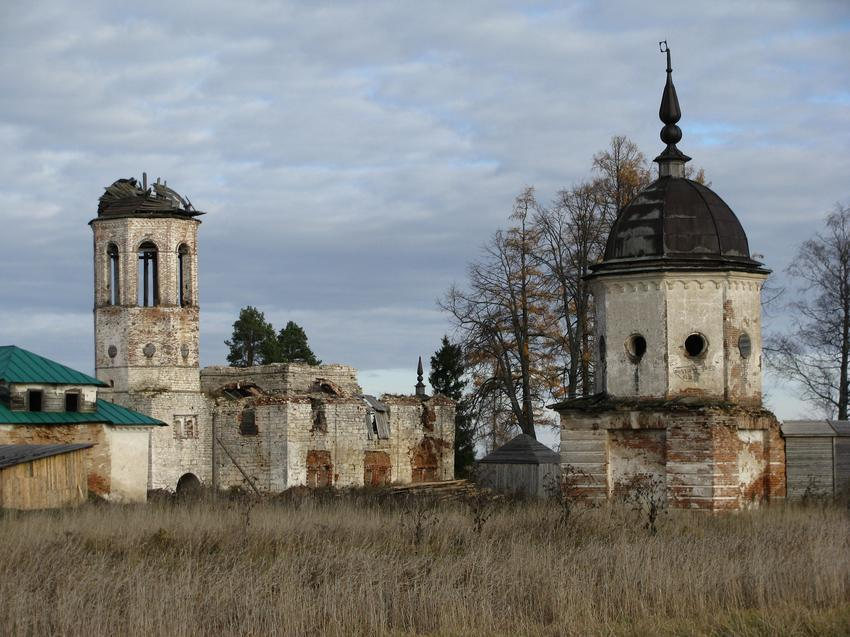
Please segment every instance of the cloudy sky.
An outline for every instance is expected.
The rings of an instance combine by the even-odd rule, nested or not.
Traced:
[[[3,1],[0,5],[0,231],[3,239],[0,303],[0,343],[15,343],[84,370],[93,369],[91,220],[104,186],[121,177],[160,176],[207,214],[199,231],[203,364],[223,363],[226,338],[241,306],[257,305],[278,328],[291,319],[304,326],[319,358],[358,366],[364,386],[374,391],[411,391],[417,355],[428,357],[450,326],[434,302],[453,281],[463,282],[465,265],[506,218],[514,196],[528,183],[548,202],[559,189],[588,177],[592,155],[617,134],[629,135],[651,157],[661,150],[657,112],[665,71],[657,41],[669,40],[683,115],[681,149],[693,157],[745,225],[753,252],[762,253],[779,278],[797,246],[837,201],[850,202],[850,9],[845,2],[497,2],[268,2]],[[782,417],[800,416],[806,409],[774,387],[770,403]]]

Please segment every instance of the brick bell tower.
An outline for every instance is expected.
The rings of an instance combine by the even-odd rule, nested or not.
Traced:
[[[204,429],[206,408],[200,389],[199,362],[199,317],[197,261],[197,233],[202,212],[195,210],[191,203],[159,180],[149,186],[144,175],[141,184],[135,179],[119,179],[106,188],[99,201],[97,217],[90,222],[94,235],[94,303],[96,376],[110,386],[101,393],[108,400],[136,409],[171,425],[153,432],[151,438],[149,488],[175,489],[180,479],[190,473],[203,482],[209,472],[203,447],[212,443]]]
[[[664,124],[660,136],[666,147],[657,158],[659,178],[637,195],[613,223],[602,262],[591,266],[590,284],[595,305],[595,396],[554,405],[561,416],[561,461],[590,477],[586,490],[596,498],[617,497],[644,482],[659,490],[671,506],[708,510],[733,509],[785,496],[784,445],[775,416],[762,408],[760,292],[769,271],[751,257],[747,237],[738,218],[716,192],[684,176],[688,157],[675,146],[682,139],[680,106],[673,82],[669,49],[664,42],[661,49],[667,56],[667,78],[658,115]]]

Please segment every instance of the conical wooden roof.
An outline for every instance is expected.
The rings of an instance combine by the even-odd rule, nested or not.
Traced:
[[[559,454],[526,434],[520,434],[501,447],[495,450],[478,462],[484,463],[505,464],[547,464],[560,463]]]

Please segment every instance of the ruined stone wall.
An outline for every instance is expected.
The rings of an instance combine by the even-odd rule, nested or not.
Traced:
[[[219,489],[237,488],[249,490],[252,486],[262,493],[275,493],[287,489],[287,472],[286,455],[289,400],[266,404],[259,404],[253,399],[234,400],[220,399],[212,410],[216,440],[214,449],[215,463],[215,483]]]
[[[389,438],[382,438],[373,433],[370,437],[366,422],[368,406],[361,398],[333,396],[315,393],[310,395],[258,396],[236,400],[219,398],[213,410],[216,431],[221,441],[215,452],[216,484],[222,489],[247,486],[238,464],[260,491],[274,493],[298,485],[343,487],[411,482],[418,464],[433,462],[433,466],[419,467],[421,475],[426,468],[434,473],[428,479],[443,480],[453,478],[454,403],[439,396],[425,403],[414,397],[382,397],[389,410]],[[245,409],[253,410],[253,428],[240,426]]]
[[[308,455],[312,452],[322,451],[327,453],[332,465],[333,484],[340,487],[351,486],[362,486],[364,482],[364,451],[369,450],[387,450],[390,443],[386,440],[368,440],[366,422],[367,405],[360,398],[338,398],[328,397],[322,399],[326,425],[326,432],[314,426],[313,407],[308,400],[291,413],[288,452],[290,485],[309,484]]]
[[[252,382],[269,394],[282,395],[305,394],[316,391],[316,379],[329,380],[342,390],[345,395],[354,397],[363,393],[357,381],[356,370],[350,366],[334,364],[316,366],[292,363],[278,363],[276,364],[240,368],[225,366],[210,366],[201,370],[201,384],[203,391],[212,392],[224,386],[240,382]]]
[[[671,273],[634,274],[599,278],[594,281],[593,290],[599,318],[596,325],[597,353],[597,389],[618,398],[673,398],[681,396],[695,396],[701,399],[726,400],[759,406],[761,397],[760,291],[765,275],[731,272]],[[705,350],[697,355],[689,354],[684,344],[690,335],[697,335],[705,341]],[[631,345],[637,334],[645,339],[646,352],[637,357]],[[747,333],[749,344],[746,357],[739,346],[742,333]]]
[[[785,498],[785,474],[784,445],[776,418],[767,410],[734,406],[714,405],[642,408],[612,405],[608,408],[583,411],[561,409],[561,468],[569,467],[580,472],[580,487],[589,498],[602,499],[622,494],[635,476],[663,480],[667,500],[673,507],[706,510],[736,509]]]
[[[97,423],[90,424],[60,425],[49,425],[41,426],[0,424],[0,444],[58,444],[91,443],[95,446],[83,450],[86,464],[88,491],[104,498],[109,498],[112,489],[111,476],[111,454],[110,439],[105,430],[105,425]]]
[[[389,407],[392,444],[390,452],[394,468],[393,481],[401,483],[436,480],[450,480],[454,478],[454,428],[455,406],[454,402],[441,396],[436,396],[425,401],[413,396],[384,395],[380,400]]]

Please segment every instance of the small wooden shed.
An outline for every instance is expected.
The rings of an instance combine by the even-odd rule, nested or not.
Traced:
[[[831,496],[839,494],[850,489],[850,421],[813,420],[784,421],[781,428],[786,448],[786,475],[787,495],[788,499],[799,499],[805,496]]]
[[[83,450],[90,448],[93,444],[81,443],[77,444],[26,444],[0,445],[0,508],[21,509],[41,509],[71,506],[84,502],[88,496],[86,463]]]
[[[484,487],[506,493],[545,497],[553,486],[557,484],[560,468],[560,456],[554,451],[526,434],[520,434],[501,447],[495,450],[478,462],[477,483]]]

